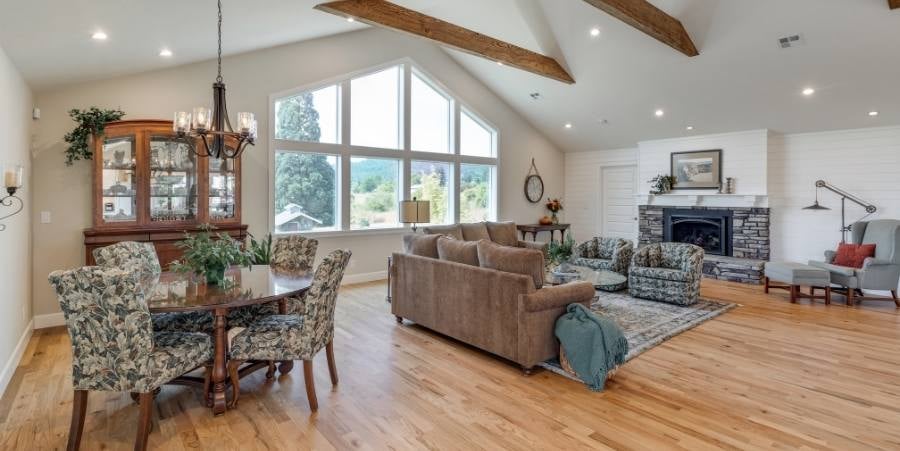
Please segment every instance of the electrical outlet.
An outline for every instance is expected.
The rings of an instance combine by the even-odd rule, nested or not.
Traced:
[[[52,222],[52,218],[51,213],[50,211],[42,211],[41,214],[41,223],[44,224],[49,224]]]

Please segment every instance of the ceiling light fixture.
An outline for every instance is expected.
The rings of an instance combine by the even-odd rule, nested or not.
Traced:
[[[213,108],[203,107],[195,107],[192,114],[184,111],[176,112],[174,116],[173,129],[180,140],[190,147],[195,154],[219,159],[232,158],[238,158],[248,145],[254,145],[257,134],[257,122],[253,113],[245,112],[238,112],[238,133],[233,130],[228,116],[226,98],[226,90],[222,75],[222,4],[218,0],[218,43],[217,76],[213,86]],[[197,140],[201,140],[205,156],[199,152],[195,144]]]
[[[164,57],[170,57],[173,55],[172,51],[166,48],[164,48],[160,51],[159,56]]]
[[[502,66],[504,66],[504,63],[500,61],[497,61],[497,65]]]
[[[879,115],[879,112],[877,111],[870,111],[868,114],[868,116],[873,117],[875,117]]]
[[[601,32],[600,29],[595,27],[590,30],[590,35],[593,37],[597,37],[599,36]]]
[[[108,37],[106,33],[102,31],[97,31],[92,34],[91,38],[94,40],[106,40]]]
[[[805,96],[810,96],[814,94],[816,92],[814,88],[809,87],[804,89],[803,88],[802,94]]]
[[[563,126],[567,129],[571,129],[573,126],[573,124],[571,123],[567,123]]]
[[[686,127],[686,130],[690,131],[694,130],[694,127],[689,125],[689,126]]]
[[[347,22],[351,23],[355,22],[355,19],[352,17],[347,17]]]
[[[664,110],[660,109],[657,109],[654,114],[655,114],[656,117],[663,117],[665,113],[664,114]]]

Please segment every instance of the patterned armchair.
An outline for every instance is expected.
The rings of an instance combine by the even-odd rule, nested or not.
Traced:
[[[152,415],[153,391],[165,383],[210,361],[214,355],[210,335],[198,333],[153,332],[140,273],[100,267],[85,267],[67,271],[57,271],[50,274],[49,280],[57,295],[64,314],[72,345],[74,401],[67,449],[78,449],[84,424],[88,390],[139,393],[140,414],[135,449],[145,449]]]
[[[629,273],[629,293],[634,297],[681,305],[690,305],[696,302],[699,296],[704,250],[697,246],[684,243],[656,243],[642,247],[634,254]]]
[[[237,401],[239,393],[238,367],[246,360],[286,361],[303,360],[306,389],[311,410],[316,411],[318,406],[315,391],[312,370],[313,357],[325,347],[332,384],[336,385],[338,381],[332,346],[334,331],[334,314],[338,291],[345,270],[352,254],[349,250],[336,250],[324,258],[316,270],[312,284],[304,300],[301,310],[298,314],[279,315],[270,315],[257,320],[233,338],[230,353],[229,369],[233,390],[233,402]]]
[[[632,256],[634,251],[634,247],[631,241],[620,238],[612,238],[597,237],[576,246],[573,253],[573,264],[587,267],[598,270],[608,270],[627,275]]]

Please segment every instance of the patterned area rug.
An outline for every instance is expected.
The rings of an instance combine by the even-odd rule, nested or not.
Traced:
[[[629,351],[626,357],[626,362],[676,335],[724,313],[738,305],[704,298],[690,306],[682,306],[635,298],[630,296],[627,291],[612,293],[598,291],[598,297],[591,306],[591,310],[598,315],[614,319],[623,330],[629,345]],[[538,365],[548,370],[572,379],[578,379],[563,371],[557,358]]]

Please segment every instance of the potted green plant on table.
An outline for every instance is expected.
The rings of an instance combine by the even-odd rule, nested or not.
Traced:
[[[570,263],[569,263],[573,255],[575,246],[575,240],[570,232],[564,240],[560,241],[552,240],[548,246],[548,256],[553,265],[557,265],[557,272],[571,272]]]
[[[258,240],[250,233],[249,240],[249,244],[247,248],[250,254],[251,263],[255,265],[269,265],[272,257],[272,246],[273,242],[271,234],[266,234],[263,238]]]
[[[222,285],[225,281],[225,272],[230,266],[237,265],[245,267],[251,266],[252,262],[251,252],[242,249],[241,243],[224,233],[213,234],[214,227],[206,223],[201,228],[200,232],[192,234],[186,233],[184,240],[177,243],[178,247],[183,250],[183,258],[179,261],[172,263],[172,269],[177,272],[184,273],[192,273],[198,276],[205,276],[206,282],[213,285]]]

